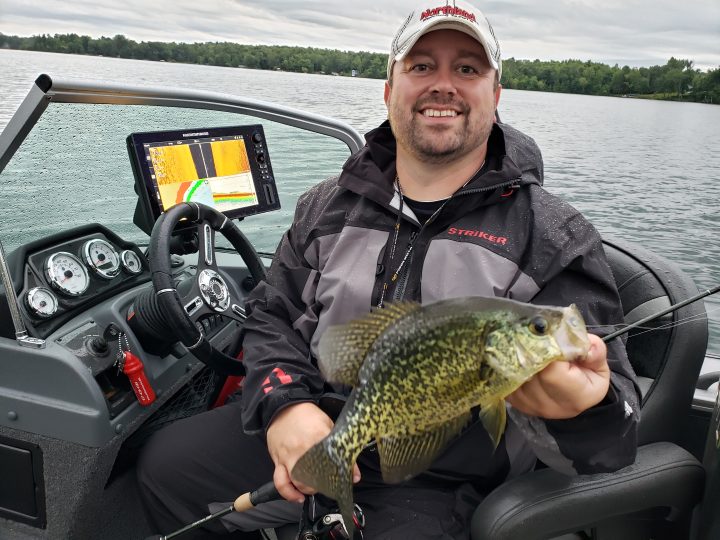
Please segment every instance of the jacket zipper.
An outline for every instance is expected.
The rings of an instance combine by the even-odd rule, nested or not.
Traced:
[[[407,280],[414,256],[411,253],[410,257],[398,278],[397,283],[393,295],[393,300],[396,301],[402,300],[404,297]],[[413,231],[410,236],[408,243],[409,246],[413,244],[418,233],[419,232]]]
[[[398,301],[404,298],[406,286],[409,279],[410,270],[414,256],[413,252],[398,277],[396,286],[392,297],[394,301]],[[503,183],[485,187],[465,190],[456,194],[458,196],[467,195],[497,190],[497,189],[517,185],[519,181],[517,178]],[[420,232],[412,231],[408,242],[409,246],[413,245],[416,238]]]
[[[467,189],[457,193],[458,196],[462,195],[479,193],[483,192],[492,191],[501,188],[509,187],[515,185],[519,185],[520,179],[516,179],[491,186],[489,186],[478,188]]]

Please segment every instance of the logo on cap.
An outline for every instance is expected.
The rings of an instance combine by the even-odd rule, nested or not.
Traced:
[[[420,20],[423,21],[429,18],[440,15],[461,17],[470,21],[476,23],[476,18],[474,14],[460,8],[453,6],[446,5],[440,7],[424,10],[420,16]]]

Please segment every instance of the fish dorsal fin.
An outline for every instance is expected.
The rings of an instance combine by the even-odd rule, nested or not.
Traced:
[[[337,382],[356,387],[358,383],[358,372],[371,347],[376,340],[387,328],[400,319],[420,308],[420,304],[412,302],[388,304],[385,308],[375,310],[371,313],[344,325],[334,326],[327,329],[321,338],[318,347],[319,365],[325,379],[331,382]]]
[[[450,440],[459,434],[470,419],[470,412],[468,411],[448,421],[435,425],[431,429],[408,435],[384,437],[379,438],[377,442],[383,480],[388,483],[398,483],[406,480],[428,469],[437,456],[445,449]]]

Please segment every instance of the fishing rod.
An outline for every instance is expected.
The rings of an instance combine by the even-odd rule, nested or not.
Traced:
[[[205,517],[167,535],[152,535],[144,540],[172,540],[205,524],[235,511],[240,512],[246,511],[262,503],[282,499],[273,482],[271,481],[254,491],[243,494],[234,501],[233,505]],[[311,538],[317,540],[338,539],[347,539],[347,531],[341,515],[337,509],[332,510],[328,513],[323,513],[314,517],[310,515],[311,511],[307,499],[303,509],[302,517],[299,524],[301,531],[296,538],[301,539]],[[353,519],[356,529],[355,539],[362,539],[362,530],[365,525],[365,517],[361,508],[355,503],[353,514]],[[319,497],[318,493],[313,497]]]
[[[654,320],[666,314],[706,297],[716,293],[720,291],[720,284],[714,287],[671,306],[659,312],[646,317],[633,323],[602,338],[605,343],[612,339],[626,333],[632,329],[646,323]]]
[[[279,499],[280,496],[274,484],[274,482],[270,481],[252,492],[248,492],[241,495],[234,501],[232,505],[192,523],[178,530],[166,535],[152,535],[144,540],[170,540],[186,533],[202,525],[215,520],[232,512],[243,512],[255,507],[259,504]]]

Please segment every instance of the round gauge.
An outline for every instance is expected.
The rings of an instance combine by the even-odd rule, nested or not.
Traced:
[[[111,279],[120,273],[120,258],[114,247],[108,242],[102,239],[93,239],[85,243],[83,247],[83,252],[87,265],[99,276],[106,279]]]
[[[126,271],[132,274],[139,274],[142,270],[142,263],[140,258],[134,251],[126,250],[121,253],[121,258],[122,264]]]
[[[44,287],[36,287],[28,291],[26,298],[27,305],[33,315],[41,317],[50,317],[57,311],[58,305],[57,297],[48,289]]]
[[[86,291],[89,285],[89,277],[87,272],[81,261],[75,256],[66,252],[57,252],[49,257],[46,262],[45,270],[51,285],[55,287],[62,292],[70,296],[76,296],[80,295]]]

